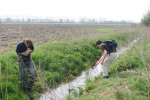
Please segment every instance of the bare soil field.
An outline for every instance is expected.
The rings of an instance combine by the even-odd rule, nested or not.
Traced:
[[[101,33],[94,28],[112,28],[121,27],[125,25],[108,25],[90,24],[59,24],[55,23],[57,24],[0,24],[0,46],[1,50],[0,51],[4,51],[12,49],[14,49],[14,46],[16,46],[18,42],[26,38],[28,38],[32,39],[33,43],[36,45],[38,45],[47,42],[52,41],[56,41],[60,40],[63,41],[72,40],[75,38],[91,37],[95,37],[99,34]]]

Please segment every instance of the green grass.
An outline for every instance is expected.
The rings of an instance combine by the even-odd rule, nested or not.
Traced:
[[[36,47],[35,48],[34,52],[32,53],[32,57],[35,64],[35,67],[37,70],[35,82],[33,90],[34,93],[33,93],[35,97],[39,95],[37,94],[46,91],[47,86],[52,88],[55,87],[62,82],[66,80],[70,80],[74,78],[75,76],[80,74],[82,70],[86,70],[85,69],[90,67],[92,63],[91,62],[95,63],[97,59],[99,59],[102,53],[96,46],[95,43],[96,39],[92,39],[88,40],[86,38],[82,40],[76,39],[74,41],[64,42],[59,41],[49,42]],[[1,86],[2,88],[0,92],[0,98],[10,100],[13,98],[16,100],[22,99],[23,100],[24,98],[28,99],[28,96],[23,92],[22,87],[21,81],[19,79],[19,71],[17,59],[18,59],[16,54],[15,51],[13,51],[2,55],[1,58],[2,73]],[[135,32],[131,32],[127,33],[123,32],[124,33],[111,33],[108,35],[102,35],[98,36],[101,37],[98,39],[104,40],[113,39],[120,44],[125,44],[130,41],[127,40],[134,38],[138,33],[136,30]],[[94,83],[92,84],[86,86],[87,90],[88,91],[93,89],[96,87],[93,87]],[[108,81],[104,81],[104,84],[107,85]],[[70,98],[69,96],[68,99]]]
[[[99,80],[92,82],[88,84],[85,85],[88,86],[93,87],[95,88],[85,88],[85,92],[82,93],[84,94],[77,98],[77,100],[90,100],[94,98],[94,100],[113,100],[111,99],[118,100],[127,100],[131,98],[133,98],[130,100],[148,100],[149,98],[148,96],[150,92],[150,87],[149,82],[145,79],[143,79],[143,76],[137,76],[135,71],[128,71],[130,72],[122,73],[117,74],[119,75],[114,74],[113,73],[109,79],[104,79],[99,76],[100,78]],[[121,76],[126,76],[126,73],[128,77],[123,77]],[[98,87],[95,87],[96,85]]]

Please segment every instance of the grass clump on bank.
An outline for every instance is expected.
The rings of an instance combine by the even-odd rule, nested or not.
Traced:
[[[89,39],[91,40],[83,39],[84,40],[75,39],[74,41],[64,42],[57,41],[45,43],[45,44],[38,46],[32,54],[32,57],[35,65],[36,71],[36,76],[34,88],[34,94],[37,94],[43,92],[48,88],[51,87],[55,87],[60,83],[65,80],[67,81],[74,78],[74,76],[78,75],[83,70],[90,67],[92,61],[95,65],[95,60],[99,59],[101,55],[101,51],[95,46],[95,39]],[[22,87],[21,82],[19,79],[19,71],[17,57],[16,53],[13,50],[12,52],[5,54],[2,55],[1,58],[2,73],[1,86],[0,98],[5,99],[11,100],[12,97],[16,100],[21,99],[28,99],[28,96],[22,91]],[[136,30],[135,32],[123,33],[109,33],[109,37],[106,35],[100,35],[99,39],[104,40],[113,39],[117,41],[115,42],[123,43],[125,44],[128,40],[136,36],[138,33]],[[87,86],[87,89],[88,88],[93,89],[94,87]],[[118,35],[123,37],[118,39]],[[126,35],[126,34],[130,34],[131,35]]]

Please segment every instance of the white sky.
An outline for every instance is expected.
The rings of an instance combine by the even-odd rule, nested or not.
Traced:
[[[16,16],[25,17],[30,17],[47,18],[45,17],[54,18],[71,18],[77,20],[82,17],[95,18],[100,19],[98,18],[104,19],[104,18],[108,20],[128,20],[137,22],[141,22],[140,21],[143,16],[150,8],[150,0],[0,0],[0,17]]]

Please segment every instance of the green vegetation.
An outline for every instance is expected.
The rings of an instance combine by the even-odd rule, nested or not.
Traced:
[[[115,60],[111,66],[110,73],[110,77],[109,79],[105,79],[100,76],[96,77],[95,81],[91,82],[86,84],[85,89],[83,93],[84,94],[77,98],[79,100],[123,100],[149,100],[150,98],[150,74],[149,76],[150,70],[150,62],[149,64],[150,58],[150,53],[149,55],[150,47],[149,34],[143,33],[145,34],[141,34],[140,37],[139,41],[132,47],[132,49],[127,51]]]
[[[37,96],[37,94],[43,92],[49,87],[53,88],[63,81],[67,81],[74,78],[74,76],[78,75],[81,71],[87,69],[85,68],[89,68],[92,63],[91,62],[95,63],[95,60],[99,59],[101,55],[101,51],[96,47],[95,43],[95,39],[91,39],[89,40],[85,39],[79,40],[80,39],[76,39],[73,41],[63,42],[57,41],[46,43],[39,46],[35,49],[34,53],[32,53],[32,57],[35,65],[36,72],[36,76],[34,88],[34,96]],[[24,100],[28,99],[28,96],[23,92],[21,82],[19,79],[19,71],[17,59],[17,55],[16,55],[15,51],[13,51],[2,55],[1,58],[2,74],[1,85],[0,98],[4,100],[6,99],[9,100],[20,100],[18,99]],[[99,39],[104,40],[112,39],[121,44],[125,44],[134,38],[138,33],[137,29],[133,29],[133,30],[126,33],[127,32],[120,32],[118,28],[118,31],[112,31],[109,33],[101,34]],[[94,86],[93,88],[94,83],[90,83],[92,84],[86,86],[87,91],[91,90],[92,89],[96,87]],[[68,99],[70,98],[69,96]]]

